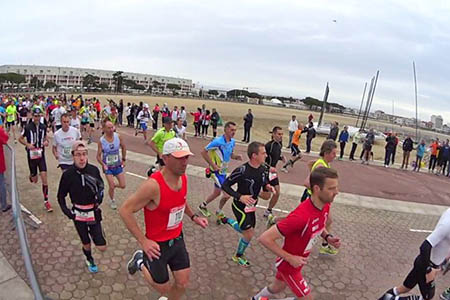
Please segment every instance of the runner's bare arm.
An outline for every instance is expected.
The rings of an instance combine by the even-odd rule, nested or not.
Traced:
[[[122,153],[122,161],[125,162],[126,160],[126,155],[127,151],[126,146],[121,136],[119,134],[120,145]]]
[[[139,186],[138,190],[131,195],[123,204],[119,209],[119,213],[123,221],[128,229],[142,246],[147,239],[141,229],[140,229],[134,214],[148,205],[152,203],[156,204],[160,204],[154,202],[157,198],[159,203],[159,186],[157,182],[153,179],[149,179]]]
[[[161,156],[161,154],[157,148],[155,142],[152,140],[151,139],[148,143],[148,144],[153,151],[157,154]]]
[[[234,154],[234,151],[231,156],[231,158],[235,160],[240,160],[241,162],[242,158],[242,155],[238,154]]]
[[[185,214],[194,222],[203,228],[205,228],[208,226],[208,222],[207,218],[200,217],[192,211],[192,210],[188,203],[186,203],[185,210]]]
[[[96,144],[98,144],[97,154],[96,157],[97,161],[102,167],[102,169],[105,169],[105,165],[102,160],[102,146],[100,141]]]
[[[58,158],[57,147],[58,146],[54,145],[52,147],[52,152],[56,160],[58,160],[59,156]]]
[[[218,171],[219,169],[219,168],[212,160],[209,155],[207,150],[205,149],[203,149],[201,153],[201,154],[203,158],[214,171]]]

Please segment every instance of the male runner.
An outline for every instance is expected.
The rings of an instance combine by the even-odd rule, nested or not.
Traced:
[[[70,126],[75,128],[79,130],[81,135],[81,125],[80,118],[78,117],[76,108],[73,107],[71,111]]]
[[[402,285],[393,288],[387,291],[379,300],[428,300],[433,298],[435,293],[435,278],[439,271],[441,271],[441,266],[445,265],[450,255],[450,209],[447,209],[442,215],[433,231],[420,246],[420,252],[414,262],[413,267],[405,279]],[[422,295],[398,296],[408,292],[416,286],[417,284]],[[445,291],[440,298],[445,300],[450,298],[449,293]]]
[[[81,139],[81,135],[78,129],[70,126],[70,116],[67,114],[63,114],[61,117],[62,128],[56,131],[54,135],[52,150],[54,156],[56,160],[58,160],[59,164],[58,166],[63,172],[73,165],[72,146],[74,142]]]
[[[88,100],[86,100],[84,105],[80,108],[79,113],[81,117],[81,134],[83,134],[83,131],[86,135],[87,133],[90,140],[90,131],[89,126],[90,112],[88,102]]]
[[[28,121],[28,115],[30,111],[27,106],[26,103],[26,101],[23,101],[21,106],[20,106],[18,111],[20,120],[20,126],[22,129],[22,131],[25,127]]]
[[[29,180],[33,183],[37,183],[38,179],[38,167],[42,183],[42,190],[44,198],[44,205],[48,212],[53,211],[49,201],[48,200],[48,193],[47,170],[45,155],[45,147],[48,147],[49,143],[47,136],[46,126],[40,122],[41,116],[41,111],[38,107],[33,110],[33,115],[32,122],[29,122],[22,132],[21,136],[19,138],[20,143],[26,146],[28,164],[30,172]]]
[[[284,300],[304,299],[312,300],[311,290],[302,274],[302,267],[306,264],[312,248],[320,237],[338,249],[340,246],[340,239],[330,234],[325,227],[330,209],[330,205],[338,193],[338,175],[335,170],[328,168],[318,168],[312,172],[309,178],[312,191],[312,196],[302,203],[283,220],[279,222],[266,231],[259,237],[259,241],[272,252],[278,256],[276,263],[277,271],[275,278],[271,285],[262,289],[259,293],[252,298],[253,300],[268,299],[275,299],[275,295],[283,291],[288,286],[297,298],[288,298]],[[277,241],[284,238],[283,246],[280,246]]]
[[[153,123],[153,119],[148,109],[149,107],[147,103],[146,103],[144,104],[143,105],[143,110],[141,110],[137,116],[137,119],[139,123],[139,129],[141,129],[144,136],[144,141],[147,142],[147,135],[148,123],[150,119]],[[139,132],[138,128],[136,128],[135,132],[135,136],[137,136]]]
[[[165,142],[175,137],[176,135],[175,131],[172,129],[173,123],[170,117],[162,117],[163,127],[156,131],[151,140],[148,144],[156,154],[157,156],[156,164],[159,165],[160,170],[164,166],[164,162],[161,158],[163,149]]]
[[[66,113],[66,112],[65,108],[61,106],[61,102],[57,100],[55,100],[56,104],[56,108],[52,110],[51,115],[53,116],[54,120],[54,132],[62,127],[61,122],[61,118],[62,114]]]
[[[214,180],[214,190],[199,207],[200,212],[207,217],[211,216],[211,213],[207,210],[207,205],[218,197],[222,192],[221,187],[226,178],[229,162],[231,159],[242,160],[242,156],[233,153],[235,145],[235,139],[233,138],[236,132],[236,124],[233,122],[227,122],[224,127],[224,134],[221,136],[214,139],[202,150],[201,155],[208,164],[209,166],[206,170],[206,174]],[[220,199],[219,208],[216,212],[216,214],[218,221],[224,216],[222,209],[230,196],[224,193]]]
[[[275,126],[272,130],[272,137],[270,142],[266,143],[265,148],[267,156],[265,162],[269,167],[275,170],[269,171],[269,181],[270,185],[274,187],[276,192],[273,194],[268,206],[263,216],[268,218],[268,223],[269,225],[273,223],[274,217],[272,213],[272,209],[276,204],[279,198],[280,192],[280,186],[278,177],[275,169],[278,162],[278,161],[282,160],[284,163],[285,158],[282,154],[282,145],[283,131],[281,127]]]
[[[103,197],[104,185],[98,167],[88,163],[88,149],[86,145],[83,141],[75,141],[72,146],[71,151],[73,158],[73,163],[62,175],[58,190],[58,202],[63,213],[70,219],[74,221],[74,224],[82,243],[82,250],[86,258],[86,263],[90,272],[94,273],[98,272],[98,268],[92,256],[91,243],[91,238],[99,251],[106,251],[106,243],[101,224],[101,211],[99,207],[102,202]],[[73,206],[70,210],[66,204],[65,197],[69,194]]]
[[[110,207],[114,210],[118,208],[114,196],[114,192],[115,188],[119,188],[123,189],[126,187],[125,176],[123,169],[125,167],[126,157],[126,147],[122,139],[118,133],[114,132],[114,126],[112,122],[108,120],[104,120],[102,123],[103,129],[103,134],[98,143],[97,160],[102,167],[108,182],[109,189],[108,191],[110,199]],[[115,182],[114,177],[118,178],[118,183]],[[122,151],[122,156],[120,156],[120,148]]]
[[[265,165],[266,153],[264,144],[257,142],[251,142],[247,149],[247,154],[249,158],[248,162],[235,169],[230,176],[226,178],[222,185],[222,189],[229,195],[233,196],[232,210],[237,220],[225,217],[220,218],[223,224],[228,224],[238,232],[242,234],[235,254],[231,259],[241,266],[247,267],[251,265],[245,256],[244,253],[254,235],[254,230],[256,223],[256,217],[255,213],[258,196],[266,200],[271,197],[271,191],[276,192],[273,186],[269,185],[268,171]],[[237,183],[237,191],[233,190],[232,186]]]
[[[124,202],[119,212],[121,217],[128,229],[136,238],[142,249],[135,252],[128,264],[128,270],[131,275],[141,270],[146,281],[162,295],[168,295],[170,300],[176,300],[181,298],[189,281],[190,266],[189,255],[186,249],[182,231],[183,224],[182,220],[185,213],[193,222],[205,229],[208,224],[207,219],[199,217],[192,210],[186,200],[187,190],[187,177],[185,173],[189,158],[192,154],[187,143],[183,140],[178,138],[169,139],[164,145],[161,158],[164,162],[165,167],[160,171],[154,173]],[[144,213],[145,235],[140,228],[134,214],[143,209]],[[168,265],[170,267],[174,280],[173,284],[169,283]],[[159,299],[168,299],[164,296]]]
[[[15,104],[13,100],[10,100],[6,109],[6,128],[9,135],[9,133],[12,128],[13,138],[14,138],[14,142],[17,143],[15,131],[15,126],[18,116],[17,109]]]
[[[304,127],[302,123],[300,123],[294,133],[293,136],[291,144],[291,152],[292,158],[288,160],[288,162],[282,167],[281,171],[288,173],[288,168],[289,166],[293,168],[295,163],[296,162],[302,158],[301,152],[299,148],[300,140],[300,139],[302,132],[306,132],[308,130],[304,129],[303,131]]]

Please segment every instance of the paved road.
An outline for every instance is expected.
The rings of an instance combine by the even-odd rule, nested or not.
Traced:
[[[45,293],[54,299],[158,299],[156,295],[139,276],[130,277],[126,271],[126,262],[138,245],[122,224],[117,212],[103,204],[105,230],[109,249],[104,253],[94,252],[94,256],[99,264],[100,272],[94,275],[88,273],[84,263],[80,242],[71,222],[60,211],[56,204],[55,196],[60,173],[53,158],[48,156],[50,191],[50,198],[56,209],[51,215],[43,210],[40,186],[30,184],[27,179],[28,169],[24,163],[25,155],[22,147],[17,146],[18,178],[23,178],[19,184],[21,202],[44,222],[37,230],[28,229],[30,244],[36,270]],[[438,220],[437,216],[418,215],[373,209],[367,209],[335,203],[333,209],[335,222],[333,231],[342,238],[343,246],[339,255],[333,258],[319,256],[316,248],[313,252],[308,265],[304,267],[305,277],[312,286],[316,299],[336,300],[353,299],[373,299],[395,283],[399,283],[408,271],[421,243],[427,234],[409,231],[412,229],[431,230]],[[206,231],[195,225],[185,217],[184,229],[187,247],[191,257],[192,267],[191,281],[187,291],[187,299],[248,299],[268,283],[274,275],[274,256],[256,242],[252,242],[246,254],[252,263],[252,267],[244,269],[234,264],[230,259],[237,245],[238,237],[230,227],[217,225],[212,221]],[[1,233],[0,250],[21,277],[26,278],[15,232],[8,229],[8,217],[4,215],[0,218]],[[202,177],[190,176],[188,202],[195,208],[211,190],[211,182]],[[118,192],[118,199],[121,203],[143,180],[127,174],[127,189]],[[128,161],[126,171],[143,176],[147,168],[146,161]],[[282,195],[278,208],[290,211],[298,204],[297,197]],[[296,180],[303,177],[301,168],[293,173],[282,175],[282,180]],[[145,148],[134,139],[126,137],[127,146],[132,150]],[[257,234],[261,233],[265,227],[261,209],[257,214]],[[206,141],[190,138],[190,143],[196,153]],[[337,162],[336,167],[343,170],[361,166],[354,164]],[[385,176],[393,171],[374,167],[360,169],[375,172],[385,172]],[[438,279],[437,286],[440,293],[445,287],[444,280]],[[436,178],[423,174],[406,174],[418,178]],[[341,175],[342,190],[346,186],[347,177]],[[95,161],[95,151],[90,151],[89,161]],[[231,208],[227,204],[225,212],[231,215]],[[144,224],[141,212],[138,219]],[[356,178],[371,176],[359,174]],[[198,161],[198,154],[193,163]],[[240,153],[244,148],[238,147]],[[365,182],[371,186],[375,184]]]

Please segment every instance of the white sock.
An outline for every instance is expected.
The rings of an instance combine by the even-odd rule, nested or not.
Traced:
[[[398,296],[399,294],[396,286],[395,288],[394,286],[393,290],[394,296]]]
[[[268,287],[264,287],[259,293],[254,296],[254,299],[259,299],[259,297],[266,297],[271,298],[275,297],[275,294],[273,294],[269,291]]]
[[[137,259],[137,265],[139,270],[141,270],[143,265],[143,259],[139,259],[138,261]]]

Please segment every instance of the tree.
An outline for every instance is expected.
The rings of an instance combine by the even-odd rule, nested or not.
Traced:
[[[122,89],[124,77],[122,76],[123,72],[124,71],[118,71],[113,74],[113,78],[115,85],[115,92],[118,93],[122,92]]]
[[[109,87],[106,83],[102,83],[98,85],[98,89],[99,88],[102,90],[108,90],[109,88]]]
[[[134,89],[141,90],[142,90],[142,91],[146,89],[144,85],[139,84],[135,84]]]
[[[168,88],[166,89],[173,90],[180,90],[181,88],[178,84],[168,83],[166,87]]]
[[[47,81],[44,86],[45,89],[53,89],[58,87],[56,83],[52,81]]]
[[[7,82],[14,84],[18,84],[22,83],[26,81],[25,76],[20,74],[14,73],[1,73],[0,76],[0,82]]]
[[[216,90],[209,90],[208,93],[209,95],[213,95],[216,96],[220,93]]]
[[[87,75],[83,77],[83,87],[92,88],[97,86],[96,81],[100,79],[98,78],[100,77],[89,74],[87,74]]]
[[[43,85],[42,81],[38,80],[37,76],[33,76],[30,82],[30,85],[36,89],[42,88],[43,86]]]

